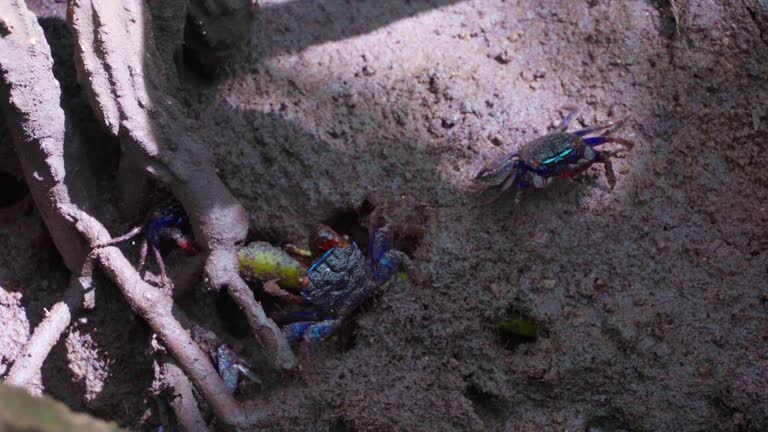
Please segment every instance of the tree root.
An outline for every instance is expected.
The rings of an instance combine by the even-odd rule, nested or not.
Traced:
[[[179,367],[177,363],[167,356],[159,352],[158,359],[155,364],[155,383],[153,385],[158,393],[164,393],[168,395],[168,402],[174,413],[179,426],[184,431],[203,431],[208,428],[199,410],[192,391],[192,385]],[[169,419],[166,419],[165,424],[169,429],[174,427]]]
[[[79,277],[72,276],[68,287],[64,294],[64,299],[53,306],[43,321],[35,328],[34,332],[20,354],[19,354],[6,378],[6,383],[20,387],[26,387],[29,382],[40,369],[51,350],[70,323],[72,318],[81,308],[83,304],[83,293],[92,289],[90,271],[93,263],[89,259]]]
[[[104,126],[121,139],[125,166],[143,167],[145,172],[169,186],[189,216],[195,239],[208,253],[204,271],[207,286],[214,290],[225,289],[245,312],[254,333],[266,350],[277,368],[289,370],[296,366],[296,359],[278,327],[267,317],[238,273],[237,245],[243,241],[248,231],[248,219],[245,211],[218,177],[209,148],[187,130],[183,111],[166,86],[172,74],[155,47],[150,14],[142,0],[118,2],[106,0],[70,0],[68,10],[68,16],[76,37],[76,63],[80,80],[94,110]],[[128,191],[133,183],[143,188],[143,183],[132,177],[121,182],[121,190]]]
[[[104,209],[104,203],[94,201],[100,196],[88,171],[88,163],[77,136],[59,104],[61,92],[53,73],[51,53],[37,19],[26,7],[23,0],[9,0],[0,4],[0,99],[30,191],[55,244],[70,271],[81,276],[87,276],[82,266],[89,254],[115,284],[132,310],[147,322],[222,423],[231,430],[265,424],[266,413],[250,410],[246,413],[233,398],[206,355],[174,316],[172,298],[144,281],[117,247],[93,248],[111,239],[107,230],[91,213]],[[267,318],[237,274],[235,243],[243,237],[247,228],[244,212],[216,176],[211,164],[194,161],[200,144],[184,147],[172,139],[155,140],[149,129],[157,121],[167,125],[171,134],[179,128],[180,116],[163,114],[164,109],[150,109],[151,103],[144,93],[125,88],[113,89],[109,83],[144,86],[143,75],[135,66],[142,64],[140,56],[115,59],[109,47],[115,37],[134,42],[145,34],[134,26],[142,23],[141,1],[111,3],[114,7],[92,3],[105,9],[103,14],[94,14],[89,1],[71,1],[70,15],[78,32],[79,62],[88,63],[85,57],[111,52],[103,66],[109,71],[127,73],[104,83],[97,80],[110,76],[105,71],[100,75],[92,70],[92,98],[100,91],[108,93],[109,98],[91,100],[107,126],[117,126],[125,146],[126,157],[137,157],[144,162],[145,168],[167,182],[190,214],[197,238],[209,253],[205,272],[212,287],[226,287],[246,310],[253,328],[266,347],[273,350],[275,364],[284,368],[294,367],[295,358],[276,326]],[[13,379],[22,383],[28,374],[37,370],[80,302],[83,281],[73,279],[63,303],[36,331],[25,352],[31,354],[14,367]],[[99,46],[89,44],[83,32],[100,37]],[[109,100],[122,118],[118,121],[110,117]],[[132,111],[120,111],[129,105]],[[158,149],[161,144],[172,149]],[[186,140],[188,134],[177,135]]]

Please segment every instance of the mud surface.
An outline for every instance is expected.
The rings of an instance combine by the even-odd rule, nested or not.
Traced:
[[[213,82],[183,69],[179,93],[197,132],[214,148],[221,176],[249,212],[254,238],[302,243],[312,225],[322,220],[351,231],[364,229],[355,210],[386,205],[396,219],[424,223],[429,229],[413,256],[432,277],[424,286],[398,281],[365,307],[341,336],[313,348],[313,370],[301,377],[280,376],[263,368],[264,389],[245,389],[240,396],[273,412],[277,431],[436,430],[476,431],[579,430],[626,431],[768,430],[768,325],[765,318],[768,296],[768,174],[762,161],[768,148],[768,5],[758,0],[733,1],[449,1],[272,1],[258,1],[250,40]],[[157,426],[154,402],[147,391],[152,379],[147,326],[134,319],[116,290],[106,288],[98,308],[75,323],[45,363],[39,386],[71,406],[140,430]],[[636,142],[635,148],[614,162],[619,183],[611,191],[599,165],[577,179],[526,195],[517,206],[511,198],[479,209],[467,187],[482,165],[548,131],[560,120],[558,108],[569,102],[580,105],[576,127],[632,116],[619,134]],[[21,201],[0,210],[0,316],[2,320],[0,373],[4,373],[29,332],[65,287],[67,275],[30,203]],[[59,76],[70,80],[63,3],[31,0],[64,64]],[[537,320],[539,336],[535,342],[513,343],[496,335],[493,323],[515,312]],[[219,315],[199,318],[249,342],[225,301],[218,301]],[[0,134],[0,169],[18,176],[7,136]],[[92,124],[75,84],[64,85],[66,102],[81,106],[83,124]],[[217,301],[200,293],[185,305],[191,312]],[[92,140],[106,141],[102,132],[86,130]]]

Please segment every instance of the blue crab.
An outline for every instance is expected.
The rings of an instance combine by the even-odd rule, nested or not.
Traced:
[[[160,250],[161,241],[166,240],[171,241],[191,255],[198,253],[199,249],[193,239],[183,231],[183,227],[188,224],[188,217],[179,203],[174,201],[167,201],[151,210],[143,222],[135,226],[126,233],[96,246],[96,249],[114,245],[133,238],[143,234],[143,238],[140,245],[139,260],[139,270],[141,271],[145,266],[148,250],[151,249],[155,260],[160,270],[162,284],[167,286],[168,280],[166,270]]]
[[[415,235],[422,234],[421,228],[402,226],[398,228],[393,224],[381,225],[382,216],[375,211],[371,216],[368,253],[367,259],[356,243],[338,234],[327,226],[319,225],[310,241],[312,251],[321,254],[306,271],[301,281],[301,291],[298,295],[284,290],[276,283],[264,283],[266,292],[287,302],[300,306],[301,310],[283,315],[279,321],[293,322],[283,327],[283,332],[290,341],[299,342],[304,365],[308,357],[310,344],[323,340],[333,334],[352,313],[380,287],[386,284],[401,268],[417,281],[422,279],[410,257],[403,252],[394,249],[394,232],[409,228]]]
[[[616,182],[610,158],[616,154],[610,151],[600,151],[594,148],[607,143],[617,143],[631,149],[634,143],[626,139],[607,135],[624,123],[626,118],[607,124],[588,127],[571,133],[566,132],[576,110],[570,106],[564,108],[568,111],[556,131],[538,138],[525,144],[517,151],[506,154],[496,159],[482,168],[474,178],[479,189],[495,191],[493,197],[481,204],[487,204],[495,201],[511,188],[522,190],[530,187],[541,189],[560,179],[573,177],[581,173],[597,162],[604,164],[607,180],[612,190]],[[605,131],[601,136],[587,136],[599,131]]]

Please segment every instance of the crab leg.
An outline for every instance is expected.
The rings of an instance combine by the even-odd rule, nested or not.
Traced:
[[[189,254],[194,255],[200,252],[199,248],[191,237],[183,233],[181,229],[174,227],[166,227],[161,229],[160,234],[159,232],[160,237],[171,240],[180,248]]]
[[[614,128],[617,129],[629,118],[626,117],[610,123],[600,125],[596,125],[584,128],[573,132],[574,135],[580,136],[584,136],[591,133],[602,130]]]
[[[560,124],[557,128],[558,131],[564,132],[568,129],[570,122],[573,118],[573,117],[577,110],[575,106],[565,106],[561,108],[569,111],[562,119]]]
[[[607,136],[600,136],[596,137],[592,137],[584,138],[584,144],[588,146],[593,147],[612,142],[620,144],[628,148],[632,148],[635,144],[633,142],[622,138]]]
[[[518,182],[516,181],[521,178],[525,171],[524,167],[515,160],[515,172],[507,177],[501,185],[497,186],[499,190],[490,198],[479,203],[475,207],[483,206],[488,205],[495,202],[501,198],[508,189]]]
[[[141,272],[144,268],[146,264],[146,260],[148,251],[148,242],[145,238],[141,242],[140,246],[139,259],[139,265],[138,270]]]
[[[310,363],[310,344],[321,341],[330,336],[334,331],[340,327],[342,319],[334,319],[332,320],[325,320],[317,322],[312,322],[306,321],[293,323],[283,327],[283,333],[289,341],[296,341],[301,340],[300,347],[299,345],[302,369],[308,370]]]
[[[304,321],[293,323],[283,327],[283,333],[289,341],[296,341],[301,340],[309,342],[318,342],[328,337],[341,323],[341,319],[334,319],[332,320],[325,320],[316,322]]]
[[[369,265],[376,274],[380,263],[387,251],[391,250],[394,240],[394,234],[388,227],[380,228],[378,223],[374,221],[372,216],[369,239]]]
[[[612,163],[610,159],[612,153],[606,151],[602,152],[596,152],[596,156],[595,160],[602,163],[604,165],[606,178],[611,190],[615,187],[616,183],[616,178],[615,174],[613,170]]]
[[[161,280],[162,285],[165,286],[167,285],[168,281],[167,273],[161,253],[159,249],[156,245],[153,244],[149,246],[151,247],[156,262],[160,270]]]
[[[94,249],[101,248],[114,245],[123,241],[128,240],[136,236],[141,233],[144,228],[144,225],[137,225],[130,230],[126,233],[118,237],[112,239],[106,242],[101,243],[95,246]]]
[[[304,321],[310,321],[314,322],[322,320],[324,316],[321,311],[313,310],[298,310],[300,311],[281,312],[273,313],[270,317],[274,321],[280,324]]]
[[[278,283],[277,283],[279,279],[273,279],[263,283],[263,288],[264,292],[285,302],[291,304],[301,305],[306,303],[306,300],[302,297],[289,292],[279,287]]]
[[[388,250],[382,257],[373,271],[374,280],[377,285],[382,285],[392,278],[398,269],[402,268],[407,273],[417,282],[422,281],[423,277],[417,269],[408,255],[403,252],[395,250]]]

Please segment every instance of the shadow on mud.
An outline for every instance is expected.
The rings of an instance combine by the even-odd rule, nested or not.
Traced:
[[[296,52],[311,46],[365,34],[400,20],[425,12],[465,1],[461,0],[364,0],[351,1],[344,0],[293,0],[266,5],[255,12],[254,31],[261,34],[259,39],[267,42],[263,48],[266,56],[270,57],[288,52]]]

